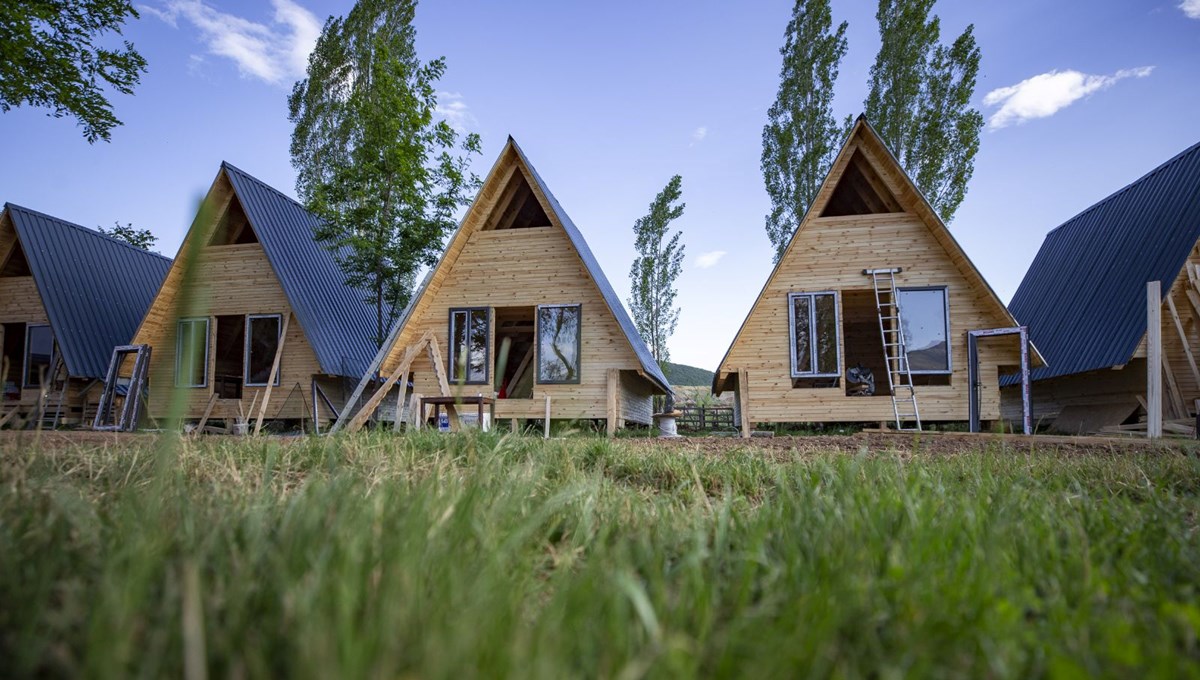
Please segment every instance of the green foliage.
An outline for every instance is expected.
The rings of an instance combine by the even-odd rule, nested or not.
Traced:
[[[710,386],[714,376],[713,372],[702,368],[669,362],[664,362],[663,369],[668,381],[674,386]]]
[[[109,229],[98,227],[99,232],[140,249],[150,251],[157,241],[157,237],[148,229],[135,229],[131,223],[122,226],[119,221],[115,221],[113,227]]]
[[[949,47],[940,44],[940,19],[931,15],[935,0],[880,0],[877,13],[882,46],[871,69],[870,90],[864,104],[866,115],[934,209],[945,222],[950,222],[965,196],[979,146],[979,136],[984,122],[981,113],[970,106],[979,71],[980,53],[970,25]]]
[[[456,227],[455,213],[468,203],[480,180],[469,169],[470,155],[481,152],[478,134],[460,135],[447,121],[436,120],[437,94],[435,85],[445,72],[444,58],[421,63],[415,50],[414,1],[360,0],[345,18],[329,18],[309,60],[307,78],[295,84],[288,101],[290,121],[295,125],[291,145],[292,162],[298,173],[296,189],[309,211],[323,220],[317,235],[335,254],[349,285],[362,289],[376,312],[376,329],[379,343],[410,299],[419,268],[435,264],[446,236]]]
[[[109,49],[96,44],[107,32],[119,33],[127,17],[139,17],[129,0],[7,0],[0,4],[0,112],[25,105],[50,109],[49,115],[58,118],[69,116],[75,118],[87,142],[110,141],[112,128],[123,124],[116,117],[104,91],[107,87],[122,94],[131,94],[146,69],[146,62],[129,41],[123,41],[123,49]]]
[[[780,50],[783,60],[777,97],[768,112],[768,123],[763,127],[761,167],[772,208],[766,219],[766,231],[775,251],[774,260],[778,261],[815,196],[836,155],[843,131],[834,118],[832,104],[839,65],[847,50],[847,23],[843,22],[833,31],[829,0],[797,0],[785,33],[785,44]]]
[[[728,677],[1183,677],[1195,675],[1200,658],[1200,544],[1195,539],[1200,463],[1190,455],[1127,451],[1092,456],[979,450],[958,455],[812,454],[744,448],[718,455],[636,442],[428,434],[272,441],[125,439],[63,449],[6,440],[0,459],[0,654],[10,676],[182,677],[186,658],[211,677]]]
[[[649,347],[655,359],[662,365],[669,359],[668,340],[676,328],[680,311],[675,305],[676,292],[675,283],[681,271],[685,248],[681,241],[681,232],[676,232],[667,239],[670,223],[682,215],[686,204],[678,202],[681,196],[681,176],[675,175],[651,203],[649,213],[636,221],[634,227],[636,256],[630,270],[631,294],[629,302],[633,320],[638,331]]]

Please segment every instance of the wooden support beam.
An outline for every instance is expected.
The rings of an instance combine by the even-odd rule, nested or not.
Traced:
[[[435,336],[428,332],[428,343],[427,347],[429,358],[434,370],[442,397],[452,396],[446,370],[441,358],[440,346]],[[445,404],[447,414],[452,429],[459,429],[459,421],[456,407],[451,404]]]
[[[399,389],[396,401],[396,405],[395,418],[393,424],[393,429],[399,431],[401,423],[401,416],[403,412],[403,406],[409,380],[410,372],[406,370],[398,382]]]
[[[217,400],[218,400],[218,396],[215,391],[210,397],[196,431],[197,435],[203,434],[203,430],[207,423]]]
[[[421,403],[422,394],[414,392],[410,397],[409,406],[409,417],[415,430],[420,430],[424,428],[425,422],[425,413]]]
[[[1171,419],[1176,419],[1187,418],[1189,414],[1175,375],[1170,365],[1166,352],[1161,352],[1161,363],[1166,383],[1171,413]]]
[[[1161,312],[1161,284],[1157,280],[1146,283],[1147,307],[1147,330],[1146,334],[1147,356],[1147,401],[1148,405],[1147,434],[1148,438],[1161,438],[1163,431],[1162,399],[1163,395],[1162,381]]]
[[[548,394],[545,395],[545,408],[544,431],[544,439],[549,439],[550,435],[551,411],[551,396]]]
[[[279,340],[264,394],[259,410],[254,431],[255,436],[259,435],[274,385],[277,378],[292,313],[289,309],[283,316],[283,324],[279,336]],[[249,333],[249,324],[246,332]]]
[[[407,350],[400,363],[392,374],[374,394],[368,399],[354,416],[342,429],[349,433],[357,432],[367,421],[375,409],[400,378],[407,373],[413,361],[422,349],[428,346],[431,335],[427,332],[418,342]]]
[[[1183,350],[1196,385],[1200,388],[1200,370],[1190,346],[1184,326],[1170,295],[1168,294],[1166,301],[1169,311],[1180,339]]]
[[[615,436],[617,429],[618,420],[620,415],[619,403],[620,389],[620,370],[615,368],[608,368],[607,373],[607,423],[606,434],[610,437]]]
[[[736,396],[738,400],[741,419],[741,434],[742,438],[749,439],[752,433],[752,429],[749,414],[748,383],[748,371],[745,369],[738,369],[738,387]]]
[[[11,420],[12,420],[19,410],[19,405],[14,404],[13,408],[6,413],[0,417],[0,428],[2,428]]]

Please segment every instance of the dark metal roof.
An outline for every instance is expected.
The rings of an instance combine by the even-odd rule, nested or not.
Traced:
[[[81,226],[9,203],[4,206],[14,226],[69,373],[72,377],[105,378],[114,346],[127,344],[131,340],[171,265],[171,260],[161,255],[140,249]]]
[[[298,321],[315,353],[323,374],[356,377],[366,372],[376,351],[373,316],[364,292],[348,285],[333,253],[314,238],[314,230],[320,221],[293,199],[226,162],[222,165],[280,283]]]
[[[561,206],[514,139],[510,135],[509,140],[521,160],[529,170],[563,226],[586,268],[598,287],[606,303],[631,345],[645,373],[664,390],[671,392],[670,384],[649,349],[644,342],[581,233]]]
[[[1029,327],[1032,340],[1044,354],[1049,366],[1032,371],[1031,378],[1037,380],[1122,365],[1129,361],[1146,331],[1146,282],[1161,280],[1164,294],[1170,289],[1200,234],[1200,144],[1196,144],[1131,184],[1099,202],[1049,233],[1009,306],[1014,316]]]

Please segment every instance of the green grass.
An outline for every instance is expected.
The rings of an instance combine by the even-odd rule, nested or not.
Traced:
[[[221,440],[164,447],[142,438],[122,447],[44,450],[10,443],[0,450],[0,657],[4,675],[182,676],[187,668],[217,677],[668,677],[713,676],[968,677],[1197,676],[1200,672],[1200,551],[1197,459],[1180,454],[1144,453],[1091,457],[1044,454],[1023,456],[983,450],[952,456],[917,458],[897,454],[794,456],[748,449],[705,456],[625,442],[427,434],[266,442]]]

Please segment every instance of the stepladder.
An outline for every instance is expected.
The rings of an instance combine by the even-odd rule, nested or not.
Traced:
[[[863,270],[863,274],[871,277],[874,290],[883,352],[896,429],[902,431],[921,431],[922,427],[916,393],[912,375],[904,332],[902,307],[895,276],[903,271],[899,268],[876,268]]]

